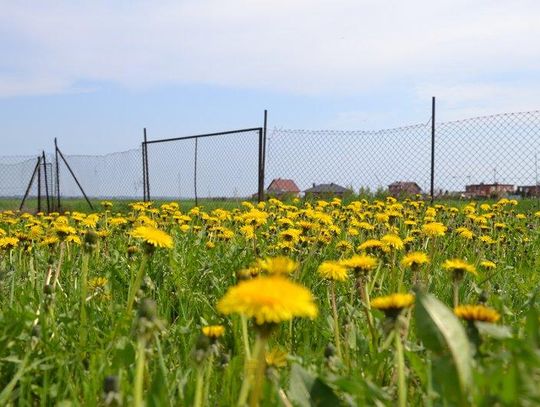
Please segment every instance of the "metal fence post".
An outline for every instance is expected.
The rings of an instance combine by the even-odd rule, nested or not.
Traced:
[[[51,210],[50,205],[50,200],[48,182],[47,166],[46,161],[46,157],[44,151],[42,151],[43,166],[44,172],[45,191],[46,197],[47,209],[47,213],[50,213]]]
[[[146,156],[145,151],[146,145],[144,141],[141,143],[142,157],[142,165],[143,185],[143,201],[145,202],[147,201],[146,180]]]
[[[146,196],[148,201],[150,201],[150,193],[149,172],[148,153],[147,132],[145,127],[144,130],[144,143],[145,147],[144,151],[145,157],[145,169],[146,189]]]
[[[197,170],[198,150],[198,138],[195,138],[194,155],[194,190],[195,202],[195,206],[198,206],[198,202],[197,183]]]
[[[263,153],[264,155],[263,146],[263,130],[262,128],[258,130],[259,134],[259,161],[258,159],[259,164],[258,169],[259,167],[258,180],[258,202],[262,202],[264,199],[264,190],[263,167]]]
[[[38,177],[37,196],[37,211],[40,212],[41,212],[41,157],[38,157]]]
[[[57,142],[57,138],[54,138],[55,154],[56,179],[56,190],[57,196],[56,211],[60,211],[61,206],[60,195],[61,197],[60,190],[60,185],[59,166],[58,147]]]
[[[432,115],[431,122],[432,126],[431,133],[431,162],[430,185],[430,191],[431,203],[434,199],[434,180],[435,158],[435,97],[432,97]]]

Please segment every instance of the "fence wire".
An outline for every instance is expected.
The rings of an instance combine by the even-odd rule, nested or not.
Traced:
[[[428,194],[430,190],[431,142],[431,123],[374,131],[295,130],[275,128],[267,134],[264,188],[271,186],[273,180],[292,180],[301,192],[326,184],[339,185],[354,192],[383,191]],[[540,196],[538,160],[540,151],[540,110],[487,116],[448,122],[436,123],[434,184],[436,197],[472,198],[507,195]],[[259,132],[255,130],[214,136],[148,144],[148,167],[150,194],[152,199],[192,200],[196,197],[203,199],[238,199],[255,198],[258,190],[259,164]],[[64,156],[90,199],[142,199],[144,187],[143,176],[142,148],[101,156],[67,155]],[[17,203],[25,193],[37,161],[37,156],[0,157],[0,197]],[[82,193],[64,163],[60,160],[59,181],[62,198],[81,198]],[[57,187],[54,154],[47,154],[49,195],[55,195]],[[29,192],[30,201],[38,196],[37,175]],[[42,178],[42,196],[46,194]]]
[[[259,132],[254,130],[237,132],[209,137],[202,137],[162,142],[152,142],[147,144],[150,193],[151,198],[190,200],[198,199],[243,199],[250,198],[257,193],[259,163],[258,165]]]

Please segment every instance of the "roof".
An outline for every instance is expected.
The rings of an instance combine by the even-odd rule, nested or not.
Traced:
[[[331,184],[324,184],[314,185],[313,187],[306,190],[303,192],[310,193],[340,193],[349,192],[350,190],[334,183],[329,183]]]
[[[400,188],[413,186],[419,188],[420,188],[418,184],[416,182],[408,181],[396,181],[389,185],[389,189],[391,187],[402,187]]]
[[[472,184],[466,185],[466,188],[470,188],[487,187],[512,187],[515,185],[511,184],[503,184],[499,183],[489,184],[479,183],[481,184]]]
[[[273,180],[269,185],[267,190],[271,192],[285,192],[296,193],[300,192],[300,190],[293,180],[289,179],[284,179],[278,178]]]

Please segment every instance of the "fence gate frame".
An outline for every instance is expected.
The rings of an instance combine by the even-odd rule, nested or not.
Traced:
[[[241,129],[218,132],[170,138],[151,140],[147,140],[147,131],[145,127],[143,131],[142,154],[143,186],[143,201],[147,202],[151,200],[150,193],[149,168],[148,145],[162,143],[190,140],[195,140],[194,165],[194,181],[195,205],[198,206],[197,185],[197,157],[198,139],[205,138],[223,136],[234,134],[253,132],[258,132],[258,170],[257,177],[258,181],[257,192],[258,203],[264,200],[264,187],[265,167],[266,145],[266,135],[267,113],[265,109],[264,120],[264,127],[245,128]]]

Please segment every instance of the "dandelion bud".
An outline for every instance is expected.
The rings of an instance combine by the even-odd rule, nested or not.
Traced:
[[[139,250],[137,246],[129,246],[127,250],[128,257],[132,257],[136,254],[137,254]]]
[[[98,241],[99,236],[96,232],[92,230],[89,230],[85,233],[84,238],[84,244],[85,248],[87,251],[91,251],[95,248]]]
[[[105,394],[112,392],[118,392],[119,388],[118,376],[108,376],[104,379],[103,386],[103,390]]]
[[[103,394],[104,404],[107,406],[118,406],[122,405],[122,401],[119,392],[119,381],[117,376],[108,376],[104,379],[103,386]]]
[[[32,328],[31,334],[32,338],[40,338],[41,336],[41,327],[38,323],[36,326],[35,324]]]
[[[336,354],[336,350],[335,346],[331,343],[330,343],[325,347],[324,354],[325,358],[329,359],[330,358],[335,356]]]
[[[152,321],[156,319],[157,313],[157,306],[155,302],[155,301],[146,298],[142,300],[138,309],[138,314],[139,318],[145,318],[150,321]]]

